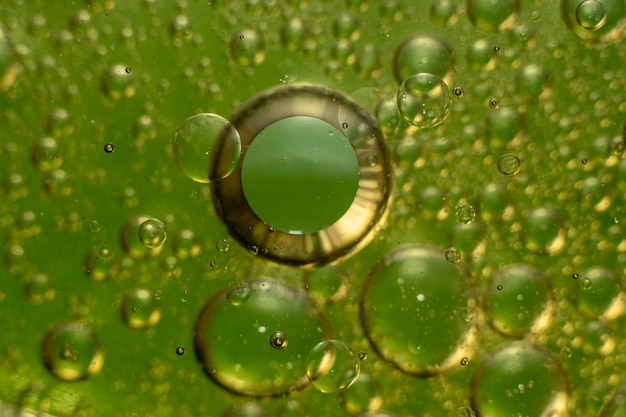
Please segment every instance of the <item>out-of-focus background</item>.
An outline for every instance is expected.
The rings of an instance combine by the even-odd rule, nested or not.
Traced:
[[[626,4],[623,0],[301,1],[7,0],[0,9],[0,415],[6,416],[468,416],[503,417],[626,416],[625,302],[625,236]],[[226,120],[267,88],[312,83],[346,95],[379,123],[392,164],[372,160],[393,183],[386,222],[373,225],[370,245],[331,265],[305,269],[268,261],[261,246],[240,244],[218,219],[210,189],[208,182],[209,147]],[[204,133],[174,136],[185,120],[199,113],[211,113]],[[297,204],[298,194],[270,196],[277,205]]]

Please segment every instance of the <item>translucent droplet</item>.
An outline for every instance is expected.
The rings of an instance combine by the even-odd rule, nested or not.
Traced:
[[[555,254],[562,250],[564,246],[564,236],[565,232],[562,227],[561,220],[556,212],[551,207],[541,207],[530,211],[524,220],[523,226],[524,238],[527,248],[534,252],[540,253]]]
[[[518,138],[524,130],[524,123],[522,118],[518,111],[510,107],[499,107],[499,102],[495,99],[495,106],[494,111],[490,112],[486,121],[486,132],[490,145],[496,148],[501,148]]]
[[[268,416],[264,409],[259,405],[255,403],[251,402],[247,402],[247,403],[236,405],[232,407],[224,413],[221,417],[268,417]]]
[[[447,85],[442,79],[432,74],[420,73],[411,76],[402,82],[397,93],[397,104],[401,115],[410,124],[423,128],[432,127],[439,125],[445,120],[449,113],[451,95]]]
[[[455,63],[452,50],[446,41],[438,37],[427,35],[419,35],[405,40],[397,49],[394,57],[393,66],[393,70],[396,80],[400,83],[415,74],[424,73],[432,74],[440,78],[448,85],[452,82],[454,74],[454,67]]]
[[[217,241],[216,245],[216,249],[220,252],[226,252],[230,249],[230,245],[226,239],[221,239]]]
[[[44,186],[46,191],[50,196],[57,197],[66,196],[72,194],[72,188],[70,183],[68,174],[63,170],[59,169],[55,169],[48,172],[44,180]]]
[[[334,20],[333,25],[333,33],[337,39],[342,39],[357,40],[360,34],[358,21],[355,15],[349,12],[345,12],[337,15]]]
[[[342,391],[348,388],[357,380],[360,370],[360,366],[359,361],[350,347],[341,341],[333,340],[326,340],[316,345],[309,353],[306,360],[306,375],[316,389],[324,393],[334,393]]]
[[[494,68],[496,55],[494,53],[492,43],[484,39],[478,39],[469,46],[467,53],[467,60],[473,70],[480,71],[488,71]]]
[[[43,345],[43,357],[45,365],[54,376],[65,381],[74,381],[87,378],[98,373],[102,367],[104,360],[104,355],[98,338],[91,328],[77,322],[73,322],[56,326],[46,335]]]
[[[282,332],[281,331],[277,331],[277,332],[272,333],[269,340],[270,344],[273,348],[281,350],[282,349],[286,348],[288,344],[288,340],[286,335]]]
[[[228,121],[219,115],[210,113],[201,113],[190,117],[181,124],[175,133],[172,144],[172,149],[174,160],[181,172],[194,181],[202,183],[223,179],[233,171],[239,160],[241,153],[241,141],[238,133]],[[211,161],[216,161],[212,167],[209,165]]]
[[[227,300],[234,306],[239,306],[246,302],[250,298],[251,289],[249,283],[245,281],[241,280],[237,280],[229,285],[229,290],[226,296]]]
[[[107,153],[113,153],[115,149],[114,143],[108,142],[104,145],[104,151]]]
[[[484,357],[473,376],[472,383],[472,402],[475,406],[477,414],[483,416],[511,416],[511,410],[515,410],[515,415],[536,416],[544,415],[565,416],[568,412],[569,395],[568,382],[563,367],[557,358],[543,348],[532,345],[526,342],[513,342],[500,345]],[[541,374],[541,378],[536,377]]]
[[[56,139],[50,137],[46,137],[38,141],[33,148],[33,161],[38,169],[41,171],[48,171],[59,168],[62,165],[63,159],[60,155],[59,150],[58,143]]]
[[[454,24],[458,20],[457,11],[457,3],[452,0],[435,0],[432,5],[430,11],[430,17],[432,21],[443,27],[445,27]]]
[[[154,218],[150,218],[143,221],[138,228],[138,236],[141,242],[146,246],[150,248],[156,248],[162,246],[167,238],[166,228],[164,223],[158,219]]]
[[[197,237],[195,235],[191,230],[186,229],[179,232],[176,236],[173,243],[174,252],[177,258],[182,259],[192,258],[197,256],[201,252],[200,244]]]
[[[368,374],[360,372],[359,376],[350,388],[341,392],[341,402],[346,412],[354,416],[359,416],[363,413],[370,411],[377,410],[381,407],[383,400],[382,392],[381,388],[374,378]]]
[[[145,216],[139,216],[131,219],[122,227],[121,236],[122,245],[127,254],[134,259],[143,259],[147,257],[158,255],[161,251],[164,245],[151,246],[144,244],[140,235],[139,230],[140,226],[146,221],[152,219]],[[150,243],[153,237],[157,243],[163,236],[160,231],[159,225],[149,223],[146,225],[145,236],[146,242]]]
[[[306,366],[307,353],[319,340],[327,337],[330,329],[323,314],[306,292],[274,279],[258,279],[249,281],[250,295],[245,303],[235,306],[229,302],[226,295],[230,289],[224,289],[213,296],[206,304],[198,316],[195,328],[195,343],[197,354],[207,374],[219,384],[231,391],[246,396],[260,397],[284,395],[303,388],[307,385]],[[278,329],[290,338],[287,349],[276,349],[268,342],[272,329]]]
[[[585,271],[581,274],[580,287],[577,298],[577,306],[582,315],[590,319],[613,320],[624,314],[626,307],[626,296],[623,292],[616,274],[605,268],[599,267],[594,267]]]
[[[470,20],[477,28],[486,32],[501,32],[512,27],[518,17],[520,10],[519,0],[467,0],[467,13]]]
[[[177,15],[173,20],[170,27],[171,33],[175,40],[187,40],[191,39],[192,35],[191,25],[189,20],[187,16],[183,15]]]
[[[296,81],[298,77],[298,67],[293,61],[289,60],[281,61],[277,66],[278,79],[281,83],[288,84],[292,83]]]
[[[461,259],[461,252],[455,247],[451,247],[446,250],[446,260],[452,263],[459,263]]]
[[[513,154],[508,153],[503,155],[499,158],[497,163],[498,169],[501,173],[508,176],[517,174],[520,169],[521,163],[518,157]]]
[[[133,73],[126,72],[126,65],[117,64],[111,67],[106,70],[103,77],[103,84],[105,92],[111,99],[118,100],[134,96],[135,92],[135,82]]]
[[[47,302],[53,299],[56,293],[50,282],[48,276],[44,274],[37,274],[27,279],[25,287],[25,294],[27,299],[34,305],[39,305]]]
[[[264,41],[260,33],[251,29],[245,29],[234,34],[231,40],[231,50],[234,59],[239,65],[246,66],[257,65],[263,62],[265,58],[265,48]]]
[[[455,217],[459,223],[466,224],[471,223],[474,221],[476,213],[474,208],[472,205],[465,203],[456,204],[454,213]]]
[[[414,245],[396,249],[383,258],[370,273],[363,288],[360,308],[366,334],[381,356],[406,372],[418,375],[433,375],[458,366],[461,359],[474,347],[475,328],[459,311],[465,311],[471,301],[466,282],[467,272],[461,264],[453,264],[446,260],[444,251],[435,247]],[[436,329],[448,329],[444,332]]]
[[[281,38],[283,45],[286,49],[290,51],[294,51],[302,49],[304,43],[307,35],[307,30],[303,21],[299,18],[291,18],[283,27],[281,33]]]
[[[158,301],[151,292],[141,289],[130,292],[124,296],[122,304],[122,316],[129,327],[135,329],[146,329],[154,326],[159,322],[161,315]]]
[[[535,103],[549,96],[551,92],[551,83],[550,76],[546,69],[543,66],[535,64],[530,64],[521,68],[521,69],[517,77],[517,89],[519,93],[526,102]]]
[[[108,246],[102,245],[91,250],[87,256],[86,265],[87,272],[90,278],[95,281],[101,281],[107,278],[116,276],[120,266],[115,262],[111,252]]]
[[[176,354],[180,356],[184,355],[185,351],[185,348],[181,346],[178,346],[176,349]]]
[[[576,19],[578,23],[583,29],[590,30],[596,30],[601,28],[606,21],[606,12],[602,2],[595,0],[583,0],[576,9]]]

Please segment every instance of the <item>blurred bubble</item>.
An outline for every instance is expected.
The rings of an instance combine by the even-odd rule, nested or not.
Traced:
[[[258,65],[264,61],[265,57],[265,48],[264,41],[260,33],[251,29],[244,29],[234,34],[231,40],[231,50],[234,59],[239,65],[246,66]]]
[[[33,148],[33,161],[38,169],[41,171],[48,171],[59,168],[62,164],[63,160],[60,155],[58,143],[56,139],[49,137],[45,137],[36,142]]]
[[[396,50],[393,62],[393,70],[396,80],[400,83],[415,74],[426,73],[436,76],[443,80],[445,84],[449,84],[453,81],[455,63],[453,52],[451,48],[446,41],[438,37],[427,35],[418,35],[407,39]]]
[[[465,203],[460,203],[455,206],[454,214],[458,222],[463,224],[467,224],[473,222],[475,218],[476,213],[474,208],[472,205]]]
[[[140,289],[131,292],[125,295],[122,304],[122,315],[126,323],[130,328],[142,330],[153,327],[159,322],[161,315],[158,301],[153,294],[146,290]]]
[[[383,397],[381,388],[374,378],[368,374],[361,372],[356,380],[350,388],[341,392],[341,402],[345,411],[354,416],[358,416],[365,412],[378,410],[381,406],[383,401]]]
[[[511,28],[517,19],[520,11],[520,7],[519,0],[467,0],[467,12],[469,19],[475,27],[486,32],[501,32]]]
[[[114,100],[119,100],[131,97],[135,95],[135,82],[133,73],[126,71],[127,66],[119,64],[110,67],[106,70],[103,76],[103,87],[108,97]]]

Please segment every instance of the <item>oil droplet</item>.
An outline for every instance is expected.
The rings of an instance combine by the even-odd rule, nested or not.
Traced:
[[[280,350],[286,348],[288,344],[288,340],[286,336],[283,332],[279,331],[272,333],[270,337],[270,345],[274,348]]]
[[[127,325],[131,328],[141,330],[153,327],[159,322],[161,315],[158,301],[151,292],[142,289],[131,292],[125,295],[122,304],[122,316]]]
[[[241,141],[238,133],[228,121],[219,115],[211,113],[201,113],[190,117],[183,122],[176,131],[172,143],[172,149],[174,160],[180,171],[194,181],[202,183],[223,179],[231,173],[239,160],[241,153]],[[214,166],[210,167],[210,161],[216,161]]]
[[[562,227],[561,220],[557,213],[550,207],[540,207],[529,212],[524,220],[523,227],[523,235],[525,242],[527,248],[533,252],[540,253],[554,254],[560,252],[564,246],[564,238],[565,232]]]
[[[422,128],[433,127],[439,125],[447,118],[450,108],[450,101],[451,95],[448,87],[442,79],[432,74],[425,73],[421,73],[410,76],[402,82],[397,93],[397,105],[401,115],[408,123]]]
[[[38,169],[41,171],[50,171],[61,167],[63,160],[60,156],[58,143],[56,139],[49,137],[45,137],[38,141],[33,148],[33,154],[32,152],[33,161]]]
[[[154,218],[150,218],[143,221],[138,228],[138,236],[140,240],[146,247],[153,248],[157,248],[163,245],[167,238],[166,228],[164,223],[158,219]]]
[[[126,72],[126,66],[118,64],[111,67],[106,70],[103,76],[103,84],[105,92],[110,99],[117,100],[134,96],[135,92],[135,83],[133,74]]]
[[[46,335],[43,345],[43,356],[45,365],[51,373],[58,378],[65,381],[74,381],[87,378],[98,373],[101,369],[104,361],[104,355],[98,338],[91,328],[77,322],[72,322],[57,326]]]
[[[264,41],[260,33],[251,29],[245,29],[234,34],[231,40],[231,50],[234,59],[239,65],[246,66],[257,65],[263,62],[265,58],[265,48]]]
[[[176,349],[176,354],[180,356],[184,355],[185,351],[185,348],[181,346],[178,346]]]
[[[226,296],[227,300],[234,306],[239,306],[246,302],[250,298],[251,289],[249,283],[242,280],[238,280],[228,285],[229,290]]]
[[[461,253],[458,248],[454,247],[451,247],[447,249],[446,254],[446,259],[448,262],[455,263],[455,264],[460,262],[461,258]]]
[[[519,159],[516,155],[508,153],[503,155],[498,159],[497,166],[499,171],[503,174],[508,176],[517,174],[520,171],[521,163]]]
[[[576,9],[576,19],[578,23],[583,29],[590,30],[596,30],[601,28],[606,23],[606,12],[602,2],[595,0],[585,0],[580,3]]]
[[[227,240],[225,239],[221,239],[216,242],[216,249],[220,252],[227,252],[230,248],[230,246]]]
[[[475,27],[486,32],[501,32],[512,27],[517,19],[520,9],[519,0],[467,0],[467,12],[469,19]]]
[[[474,208],[472,205],[465,203],[461,203],[456,205],[454,213],[455,217],[459,223],[464,224],[468,224],[473,222],[475,218],[476,213]]]
[[[165,229],[163,225],[162,231],[159,224],[155,222],[150,222],[146,224],[145,229],[140,233],[140,226],[145,222],[152,219],[145,216],[141,216],[130,219],[122,228],[121,233],[122,245],[127,254],[134,259],[143,259],[149,256],[157,256],[161,251],[164,245],[160,244],[153,246],[149,245],[158,243],[162,239],[166,238]],[[144,244],[143,239],[148,243]]]
[[[353,385],[349,389],[345,390],[340,393],[341,402],[345,411],[354,416],[360,416],[364,413],[370,411],[377,410],[381,407],[383,400],[382,391],[377,381],[368,374],[364,373],[360,373]]]
[[[438,37],[427,35],[419,35],[407,39],[399,46],[395,53],[393,64],[393,70],[396,80],[400,83],[415,74],[426,73],[434,75],[440,78],[447,84],[451,83],[454,76],[454,68],[455,62],[452,50],[446,41]]]
[[[306,360],[306,375],[316,389],[324,393],[334,393],[342,391],[350,387],[358,378],[360,371],[360,365],[356,356],[350,347],[341,341],[333,340],[326,340],[316,345],[310,352]]]
[[[108,142],[104,145],[104,151],[107,153],[113,153],[115,149],[114,143]]]

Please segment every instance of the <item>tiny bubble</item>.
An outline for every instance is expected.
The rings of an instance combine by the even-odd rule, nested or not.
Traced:
[[[468,364],[469,360],[467,357],[463,357],[460,362],[461,365],[464,366]]]
[[[126,67],[125,70],[126,73],[131,73],[132,69],[130,67]]]
[[[581,162],[584,166],[587,162],[587,160],[586,159],[582,159]]]
[[[361,350],[362,351],[358,351],[357,355],[359,359],[359,360],[364,361],[368,359],[368,356],[366,352]]]
[[[494,52],[498,53],[500,52],[500,48],[499,46],[495,46],[494,48]]]
[[[497,285],[497,289],[498,291],[502,290],[503,286],[501,285]]]
[[[113,153],[115,149],[114,144],[110,142],[109,142],[104,145],[104,151],[107,153]]]
[[[345,123],[341,123],[343,124],[341,125],[343,129],[347,129],[348,127],[348,123],[344,122]]]
[[[577,279],[579,278],[579,274],[578,273],[574,273],[572,276],[573,279]]]
[[[185,348],[181,346],[180,346],[176,348],[176,354],[180,356],[184,354],[185,352]]]

